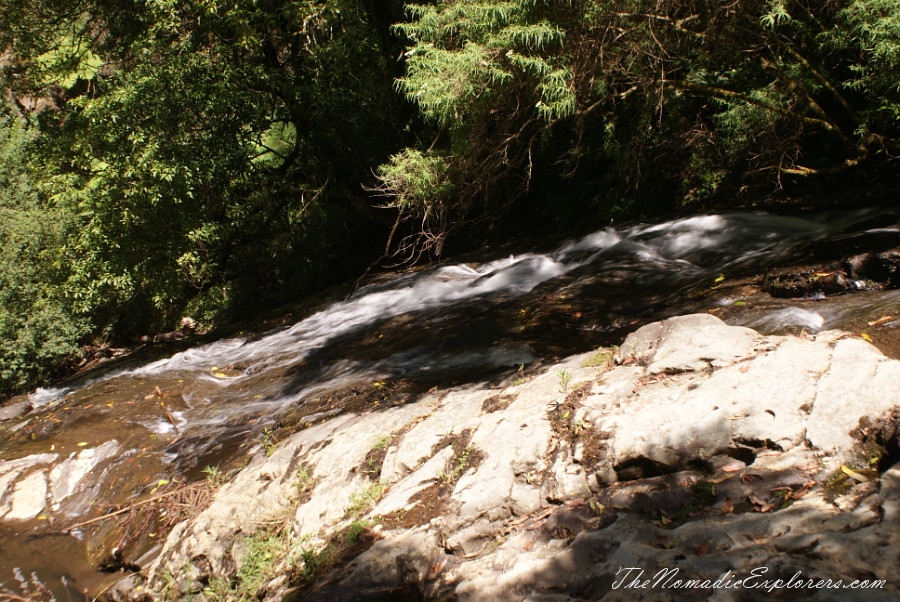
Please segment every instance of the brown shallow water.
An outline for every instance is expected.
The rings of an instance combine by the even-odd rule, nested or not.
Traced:
[[[547,359],[616,344],[642,324],[676,314],[707,311],[729,322],[771,333],[803,334],[838,327],[869,338],[888,355],[900,358],[900,291],[861,292],[819,299],[773,299],[759,290],[762,274],[778,261],[809,252],[809,240],[827,249],[833,236],[864,249],[870,232],[879,245],[900,244],[899,216],[860,212],[791,218],[749,213],[697,218],[598,233],[564,245],[552,253],[483,259],[399,275],[361,290],[353,297],[274,330],[227,338],[148,363],[112,364],[85,382],[29,395],[34,410],[17,420],[0,424],[0,479],[14,472],[9,462],[38,458],[44,460],[16,473],[15,484],[40,471],[50,482],[48,503],[33,519],[0,521],[0,582],[17,594],[14,570],[48,585],[60,600],[85,589],[93,596],[118,575],[99,568],[129,570],[145,564],[179,511],[177,500],[200,503],[201,489],[173,495],[191,483],[204,483],[211,469],[224,475],[244,462],[252,448],[273,445],[291,430],[345,411],[370,411],[411,400],[428,390],[507,377]],[[72,466],[82,457],[96,459],[82,479],[69,487],[53,469],[60,465]],[[12,481],[0,495],[0,515],[17,487]],[[148,504],[135,511],[116,513],[160,496],[173,503]]]

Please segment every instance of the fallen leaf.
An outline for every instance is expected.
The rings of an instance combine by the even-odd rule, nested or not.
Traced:
[[[749,370],[749,365],[746,365],[739,368],[739,372],[744,373],[748,372]]]
[[[873,340],[870,335],[869,335],[866,333],[861,333],[861,337],[868,342],[872,343],[874,341]]]
[[[861,483],[865,483],[870,481],[870,479],[862,474],[853,470],[845,465],[841,465],[841,470],[844,474]]]
[[[725,279],[725,275],[722,273],[720,273],[717,277],[714,282],[717,284],[723,282]]]
[[[792,497],[794,492],[792,488],[784,486],[782,487],[778,487],[771,490],[771,493],[775,494],[777,492],[784,492],[784,500],[790,500]]]
[[[733,512],[734,508],[734,505],[730,498],[725,498],[722,508],[722,514],[727,514]]]
[[[884,323],[895,319],[895,316],[884,316],[876,320],[866,323],[871,327],[878,326]]]
[[[77,446],[81,447],[86,446],[89,444],[86,442],[79,442],[78,441]]]
[[[809,488],[804,488],[796,491],[792,493],[792,498],[796,500],[801,498],[805,496],[809,491]]]

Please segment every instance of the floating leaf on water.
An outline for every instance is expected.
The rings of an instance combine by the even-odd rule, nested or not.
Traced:
[[[169,483],[169,481],[165,479],[162,479],[157,482],[155,487],[152,489],[150,493],[152,494],[156,493],[159,488]]]
[[[218,371],[214,371],[216,372],[213,372],[213,375],[218,378],[227,378],[227,375],[222,372]]]
[[[78,441],[77,446],[81,447],[86,446],[89,444],[86,442],[79,442]]]
[[[747,302],[743,301],[735,301],[733,304],[733,306],[745,306]]]
[[[895,316],[888,316],[886,315],[876,320],[871,321],[866,324],[873,327],[878,326],[884,323],[895,319]]]
[[[726,278],[724,274],[725,273],[721,273],[716,277],[715,282],[717,284],[723,282]]]
[[[862,333],[861,336],[863,339],[871,343],[873,342],[873,340],[870,335],[869,335],[866,333]]]

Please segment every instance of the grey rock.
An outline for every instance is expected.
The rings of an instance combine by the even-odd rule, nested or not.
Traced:
[[[21,401],[0,407],[0,422],[12,420],[21,416],[29,412],[33,407],[31,403],[27,401]]]
[[[47,475],[42,471],[36,471],[17,482],[13,491],[9,511],[3,519],[10,521],[17,520],[21,521],[30,520],[38,516],[46,505],[48,490]]]
[[[632,356],[641,363],[647,364],[650,373],[691,371],[704,369],[713,362],[726,363],[749,357],[753,352],[760,335],[752,330],[740,327],[726,327],[719,319],[707,314],[696,314],[672,318],[667,320],[646,325],[627,337],[621,348],[621,353]]]
[[[811,600],[896,600],[900,585],[900,466],[831,499],[821,484],[861,449],[857,428],[900,406],[900,362],[885,359],[874,347],[840,332],[824,332],[812,337],[766,337],[703,315],[675,318],[641,328],[625,340],[615,367],[585,367],[589,354],[567,358],[521,385],[502,390],[471,386],[453,389],[441,396],[370,414],[336,416],[283,440],[269,458],[258,452],[200,515],[174,529],[149,572],[151,593],[161,591],[166,573],[186,572],[192,579],[233,574],[240,562],[243,539],[272,517],[289,516],[295,545],[317,550],[357,519],[414,511],[419,495],[452,467],[457,455],[448,441],[464,432],[481,461],[461,472],[453,487],[440,490],[418,527],[377,530],[372,547],[342,568],[338,582],[315,584],[315,600],[350,600],[407,595],[413,598],[505,601],[589,599],[618,600],[765,600],[769,593],[756,590],[633,588],[616,585],[623,567],[636,567],[649,576],[676,569],[681,579],[745,578],[761,566],[771,578],[789,579],[796,571],[808,578],[885,579],[884,588],[864,591],[811,589],[802,594]],[[381,470],[383,497],[350,513],[352,497],[374,487],[359,468],[379,436],[395,432]],[[311,470],[314,486],[298,500],[294,470],[301,462]],[[485,400],[495,396],[513,400],[502,410],[483,409]],[[576,409],[563,419],[559,404]],[[274,591],[290,585],[272,582]]]
[[[114,439],[95,448],[87,449],[72,454],[64,461],[56,465],[50,472],[50,486],[52,493],[53,502],[52,506],[54,511],[59,510],[61,502],[73,494],[84,477],[96,466],[101,462],[109,458],[119,450],[119,445]]]

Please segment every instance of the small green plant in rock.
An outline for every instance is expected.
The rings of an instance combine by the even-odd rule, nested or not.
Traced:
[[[558,376],[560,384],[560,393],[566,393],[568,389],[568,385],[571,378],[571,373],[564,369],[562,369],[557,371]]]
[[[274,532],[262,531],[250,537],[238,574],[238,586],[243,599],[252,599],[256,597],[256,592],[263,583],[275,576],[276,567],[279,561],[286,558],[290,550],[288,529],[283,529]]]
[[[315,480],[309,468],[305,464],[301,464],[296,473],[296,494],[297,498],[302,498],[303,495],[312,489],[315,484]]]
[[[587,424],[583,418],[580,418],[575,421],[574,428],[574,434],[577,436],[586,428]]]
[[[370,520],[357,520],[351,524],[347,531],[346,538],[348,544],[353,545],[357,543],[364,530],[374,526],[377,522]]]
[[[517,377],[512,380],[512,386],[519,386],[525,382],[524,373],[524,364],[519,364],[517,372]]]
[[[469,462],[470,456],[474,450],[474,446],[468,446],[451,461],[451,467],[447,470],[441,471],[438,475],[438,479],[442,484],[447,485],[455,483],[465,470]]]
[[[225,484],[226,480],[227,480],[224,474],[219,470],[218,466],[207,466],[202,471],[206,476],[206,482],[209,487],[214,488],[218,488]]]
[[[375,482],[358,492],[351,494],[350,499],[350,506],[347,511],[352,516],[357,517],[363,514],[375,505],[380,498],[384,495],[387,489],[387,484],[382,482]]]
[[[330,549],[319,551],[311,548],[301,547],[300,552],[300,559],[302,563],[302,568],[300,569],[299,578],[301,582],[311,582],[320,568],[328,564],[331,553]]]
[[[374,450],[382,450],[387,449],[390,445],[393,438],[390,434],[386,434],[378,437],[373,447]]]
[[[268,429],[265,429],[262,434],[262,445],[265,451],[265,455],[269,457],[273,454],[279,442],[272,431]]]

